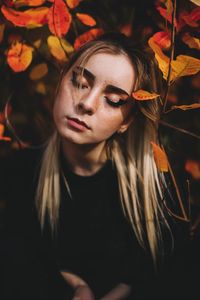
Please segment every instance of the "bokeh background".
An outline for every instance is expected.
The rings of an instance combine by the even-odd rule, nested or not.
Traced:
[[[152,1],[148,0],[122,0],[84,0],[80,1],[54,0],[1,0],[0,23],[0,153],[2,157],[13,151],[26,147],[38,148],[46,142],[52,130],[52,106],[57,84],[61,70],[76,47],[104,31],[116,30],[122,32],[139,43],[144,43],[151,53],[156,54],[155,49],[150,48],[149,39],[154,37],[154,41],[168,58],[174,50],[174,61],[180,54],[196,59],[192,62],[188,61],[189,70],[179,72],[171,83],[165,77],[163,93],[166,103],[165,113],[163,113],[160,125],[160,133],[172,169],[178,186],[191,228],[191,238],[200,237],[200,216],[200,101],[199,93],[200,81],[200,65],[199,56],[200,42],[199,37],[200,1],[181,0],[177,1],[167,0]],[[5,205],[2,198],[0,204],[0,210],[2,215]],[[172,32],[174,32],[174,40],[171,44]],[[184,109],[175,107],[184,105]],[[155,36],[159,32],[163,34]]]

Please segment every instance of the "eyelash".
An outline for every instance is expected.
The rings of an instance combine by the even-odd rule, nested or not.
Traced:
[[[119,99],[119,101],[117,102],[115,102],[110,99],[106,96],[104,96],[104,98],[109,105],[116,108],[121,106],[127,103],[128,101],[129,100],[125,100]],[[79,75],[75,72],[72,72],[71,83],[72,81],[73,86],[76,86],[74,87],[85,89],[83,88],[87,88],[89,87],[85,85],[81,85],[77,80],[77,75]]]

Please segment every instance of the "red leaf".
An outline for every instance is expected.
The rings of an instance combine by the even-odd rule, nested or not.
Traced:
[[[71,15],[65,3],[61,0],[55,0],[52,6],[49,10],[48,19],[49,30],[55,35],[59,37],[63,37],[68,31],[70,27],[72,19]]]
[[[74,45],[75,51],[77,49],[87,42],[90,41],[103,34],[103,30],[98,28],[94,28],[96,29],[92,29],[84,33],[78,37],[76,39],[74,43]]]
[[[167,49],[171,46],[170,33],[165,31],[161,31],[159,32],[158,32],[153,35],[153,39],[157,45],[159,45],[161,49]]]
[[[190,173],[192,177],[196,180],[199,180],[200,178],[200,162],[193,160],[187,160],[185,163],[185,170],[189,173]]]
[[[168,10],[160,6],[156,6],[156,8],[159,12],[162,17],[163,17],[168,21],[170,22],[168,23],[172,23],[172,13],[170,13],[167,11]],[[177,27],[177,23],[176,18],[174,23],[175,27]]]

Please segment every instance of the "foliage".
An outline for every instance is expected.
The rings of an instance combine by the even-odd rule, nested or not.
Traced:
[[[198,29],[200,17],[200,4],[198,0],[185,0],[181,1],[171,0],[139,1],[122,1],[72,0],[5,0],[1,3],[0,26],[0,49],[1,53],[0,64],[0,79],[1,101],[0,130],[1,152],[20,146],[27,146],[36,147],[46,140],[51,131],[51,112],[53,100],[59,75],[64,65],[74,51],[84,43],[108,30],[118,30],[135,39],[148,44],[154,54],[162,73],[165,87],[163,95],[158,95],[151,91],[135,91],[132,96],[137,101],[153,101],[159,97],[163,105],[162,117],[159,121],[161,136],[166,149],[166,153],[158,145],[152,144],[152,149],[162,171],[170,171],[173,178],[174,171],[183,187],[188,178],[190,182],[190,192],[193,205],[200,205],[197,195],[197,183],[200,179],[199,140],[200,119],[199,112],[200,107],[198,89],[200,85],[200,61],[198,57],[200,46],[200,41],[198,37]],[[6,114],[9,120],[6,125]],[[185,149],[188,144],[189,150]],[[178,190],[176,180],[175,185]]]

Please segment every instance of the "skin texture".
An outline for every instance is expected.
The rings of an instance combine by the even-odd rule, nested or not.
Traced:
[[[73,83],[73,72],[77,72],[77,65],[73,66],[64,77],[61,83],[58,94],[55,101],[53,113],[55,124],[62,140],[62,144],[66,158],[71,157],[72,161],[68,161],[72,168],[76,172],[82,175],[89,175],[96,172],[102,165],[105,160],[105,141],[116,132],[124,132],[128,127],[132,120],[132,116],[131,112],[133,105],[133,101],[127,96],[131,94],[135,80],[134,69],[128,58],[124,55],[113,55],[105,53],[100,53],[92,56],[84,67],[86,69],[94,75],[93,79],[85,75],[83,77],[76,75],[76,81],[83,86],[79,88]],[[84,122],[88,126],[80,129],[70,125],[69,118],[74,118]],[[120,93],[117,91],[110,89],[111,85],[127,92]],[[124,99],[124,105],[116,106],[110,105],[114,102],[118,102],[120,99],[121,103]],[[74,165],[81,165],[76,171],[73,168]],[[86,173],[82,172],[82,165],[86,169]],[[76,158],[80,159],[79,164]],[[129,99],[128,103],[125,103]]]

